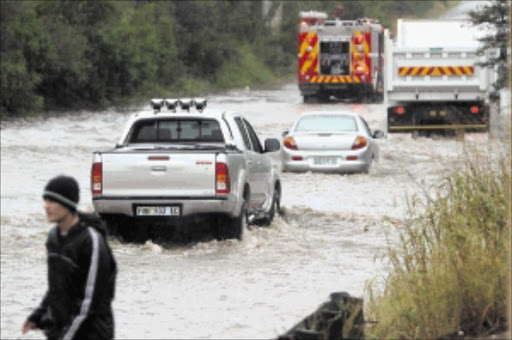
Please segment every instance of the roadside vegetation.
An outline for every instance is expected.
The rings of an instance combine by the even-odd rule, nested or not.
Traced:
[[[510,18],[511,4],[510,0],[494,0],[484,5],[481,9],[469,12],[470,19],[473,25],[489,30],[489,33],[479,39],[482,44],[477,53],[480,56],[486,56],[483,62],[477,63],[481,66],[496,70],[497,78],[493,85],[493,90],[490,94],[490,99],[496,102],[499,98],[499,91],[510,86],[509,80],[510,74]]]
[[[367,338],[384,339],[434,339],[492,334],[507,329],[507,311],[510,306],[511,224],[511,163],[509,145],[503,157],[474,154],[467,156],[463,166],[449,174],[434,191],[425,190],[424,194],[412,197],[408,201],[407,217],[403,220],[389,220],[394,226],[395,242],[389,242],[385,257],[390,267],[390,274],[383,282],[376,279],[369,286],[370,297],[365,318],[377,322],[365,331]]]
[[[91,1],[19,1],[1,0],[0,5],[1,47],[1,91],[0,100],[1,118],[17,117],[49,110],[91,109],[145,100],[150,96],[190,96],[222,89],[261,85],[294,79],[296,60],[296,31],[299,11],[310,10],[324,11],[331,15],[343,4],[342,19],[355,19],[359,17],[372,17],[380,20],[386,27],[390,27],[397,17],[423,17],[434,16],[457,4],[457,1],[267,1]]]

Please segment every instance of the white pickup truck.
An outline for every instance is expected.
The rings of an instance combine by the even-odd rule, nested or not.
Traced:
[[[152,99],[153,111],[132,114],[114,150],[94,152],[91,176],[92,199],[94,208],[105,220],[111,232],[133,240],[134,228],[149,228],[157,221],[176,222],[182,225],[191,218],[202,217],[214,227],[220,238],[242,238],[243,231],[247,224],[255,220],[269,224],[280,209],[281,185],[277,169],[268,154],[279,150],[280,144],[277,139],[267,138],[262,146],[253,128],[243,116],[237,113],[205,109],[207,100],[194,100],[190,99],[174,100]]]

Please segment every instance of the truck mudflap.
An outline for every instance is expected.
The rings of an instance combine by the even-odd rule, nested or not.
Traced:
[[[488,131],[489,113],[489,107],[486,103],[476,102],[474,103],[442,103],[395,105],[387,108],[387,115],[388,133],[404,132],[423,131]]]

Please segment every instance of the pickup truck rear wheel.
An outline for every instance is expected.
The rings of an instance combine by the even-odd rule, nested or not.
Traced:
[[[118,225],[118,232],[124,241],[130,243],[134,242],[135,243],[144,243],[148,238],[148,225],[142,221],[138,221],[132,218],[128,218],[123,221],[123,225]]]
[[[239,216],[232,219],[228,222],[227,238],[242,240],[244,229],[248,228],[247,227],[248,221],[247,207],[247,203],[245,200],[242,205],[241,210]]]
[[[116,219],[109,216],[100,215],[101,219],[105,222],[105,226],[107,230],[107,234],[110,236],[115,237],[119,237],[118,228],[119,223]]]

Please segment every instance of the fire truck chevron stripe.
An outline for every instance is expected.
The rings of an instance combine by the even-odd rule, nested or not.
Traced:
[[[309,44],[308,45],[308,40],[313,39],[315,36],[316,32],[308,32],[307,34],[301,35],[302,40],[301,42],[300,51],[300,55],[303,56]]]
[[[310,83],[360,83],[361,81],[360,77],[356,75],[334,76],[328,76],[322,75],[316,76],[312,76]]]
[[[316,60],[317,58],[317,44],[315,43],[313,50],[309,55],[302,65],[301,70],[301,72],[305,72],[304,73],[308,71]]]
[[[398,74],[401,76],[442,76],[444,75],[449,76],[453,76],[474,75],[474,66],[417,66],[413,67],[406,66],[404,67],[398,67]]]
[[[317,36],[316,31],[311,31],[306,34],[300,34],[301,41],[299,57],[300,61],[300,72],[305,73],[310,69],[313,64],[316,69],[318,51],[317,44]],[[312,50],[309,52],[307,47],[312,47]]]

